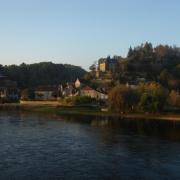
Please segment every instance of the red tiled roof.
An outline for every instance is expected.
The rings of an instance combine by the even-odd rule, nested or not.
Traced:
[[[93,89],[91,87],[87,86],[82,89],[85,91],[92,91]]]

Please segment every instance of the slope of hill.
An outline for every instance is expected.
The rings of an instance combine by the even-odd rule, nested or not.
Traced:
[[[20,88],[33,87],[40,85],[53,85],[68,82],[73,81],[77,78],[79,78],[83,77],[86,72],[85,70],[80,67],[66,64],[55,64],[51,62],[39,62],[41,63],[29,64],[24,64],[24,63],[18,66],[17,65],[1,66],[1,72],[9,78],[9,79],[17,81],[18,85]]]
[[[151,43],[145,42],[147,43],[142,44],[139,46],[132,48],[130,47],[126,58],[121,58],[121,56],[117,56],[104,58],[99,59],[98,64],[94,63],[91,67],[91,71],[88,75],[84,76],[88,79],[100,78],[101,79],[110,79],[115,81],[118,81],[123,84],[129,83],[132,84],[139,84],[139,82],[149,82],[153,81],[157,82],[161,84],[165,87],[169,89],[180,89],[180,47],[165,45],[158,45],[154,47]],[[98,70],[98,78],[95,72],[96,67]]]

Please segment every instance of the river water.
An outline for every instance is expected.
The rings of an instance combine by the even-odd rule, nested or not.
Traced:
[[[82,116],[66,117],[47,116],[15,112],[0,112],[0,180],[19,180],[24,179],[26,180],[63,179],[69,180],[74,179],[149,179],[180,179],[180,122],[171,121],[143,120],[127,120],[116,118]]]

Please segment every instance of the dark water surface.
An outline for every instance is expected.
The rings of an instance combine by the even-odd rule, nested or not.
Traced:
[[[180,122],[169,121],[141,120],[130,120],[87,117],[54,117],[19,113],[15,112],[7,113],[0,113],[0,180],[19,180],[23,179],[27,180],[32,179],[90,179],[174,179],[180,179]]]

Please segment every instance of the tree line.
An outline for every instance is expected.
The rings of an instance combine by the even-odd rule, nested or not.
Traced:
[[[132,88],[125,85],[118,85],[111,89],[109,93],[109,97],[108,102],[109,107],[112,111],[121,112],[153,112],[151,113],[160,112],[178,110],[180,107],[180,93],[174,90],[169,91],[168,89],[164,87],[160,84],[156,82],[150,82],[148,83],[143,83],[139,84],[136,88]]]
[[[79,78],[83,77],[86,72],[85,70],[80,67],[66,64],[55,64],[51,62],[40,62],[42,63],[28,64],[23,63],[20,65],[14,65],[4,66],[0,65],[0,72],[4,75],[8,77],[8,78],[17,82],[19,88],[23,89],[26,88],[32,88],[41,85],[55,85],[68,82],[75,81],[77,77],[78,78]]]
[[[159,45],[155,47],[153,47],[151,43],[146,42],[146,43],[141,45],[134,48],[130,48],[128,52],[127,56],[122,64],[124,64],[124,71],[121,72],[128,72],[130,77],[134,78],[133,77],[139,74],[140,75],[144,77],[148,81],[155,81],[169,88],[179,88],[180,86],[180,81],[179,83],[180,75],[180,48],[175,46],[161,45]]]
[[[176,90],[180,88],[180,48],[175,46],[163,45],[158,45],[154,47],[151,43],[147,42],[135,47],[134,48],[130,47],[126,57],[124,58],[120,56],[116,56],[104,58],[99,58],[98,62],[104,61],[108,61],[110,58],[112,62],[116,62],[116,71],[109,74],[109,72],[99,74],[102,79],[108,78],[112,78],[115,82],[118,80],[121,84],[129,82],[133,82],[137,83],[137,78],[143,78],[147,81],[153,81],[157,82],[161,84],[169,89],[176,89]],[[90,68],[90,72],[84,77],[89,80],[96,78],[95,70],[98,69],[98,63],[94,63]]]
[[[99,58],[99,64],[102,60],[105,61],[111,58],[111,62],[115,62],[117,65],[115,72],[100,72],[100,77],[102,80],[108,78],[112,80],[112,84],[111,89],[109,92],[109,100],[108,102],[109,108],[115,111],[129,111],[152,112],[159,112],[178,109],[180,108],[180,92],[179,94],[180,86],[180,48],[175,46],[163,45],[158,45],[154,47],[151,43],[147,42],[135,47],[134,48],[130,47],[126,57],[117,56],[104,58]],[[89,80],[96,79],[96,69],[98,69],[98,63],[94,63],[90,68],[90,72],[84,77]],[[134,89],[129,87],[125,84],[135,85],[137,87]]]

